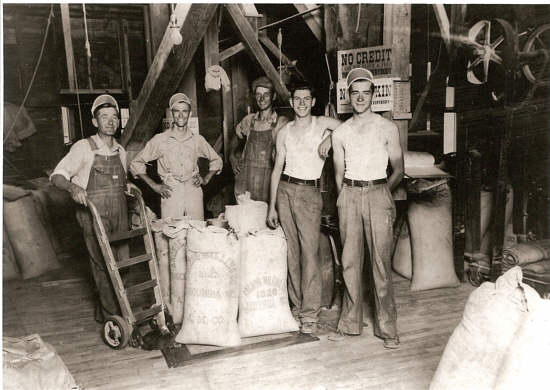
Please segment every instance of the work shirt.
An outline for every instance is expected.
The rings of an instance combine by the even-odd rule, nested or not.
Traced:
[[[197,162],[200,157],[208,159],[210,163],[209,171],[221,171],[223,163],[220,157],[205,139],[200,134],[192,134],[189,130],[185,134],[175,129],[170,129],[162,133],[155,135],[146,145],[143,150],[139,152],[130,164],[130,172],[135,176],[146,173],[146,164],[151,161],[158,160],[158,173],[163,183],[170,177],[180,182],[184,182],[190,179],[199,171]]]
[[[387,169],[389,158],[387,147],[388,134],[397,126],[394,123],[384,118],[378,114],[374,114],[373,120],[359,129],[351,126],[353,118],[349,119],[340,126],[336,131],[341,132],[345,154],[345,177],[354,180],[373,180],[387,178]]]
[[[274,110],[271,115],[266,122],[266,120],[262,121],[260,118],[259,112],[246,115],[239,123],[235,128],[236,135],[242,139],[248,136],[251,130],[252,122],[254,122],[254,126],[253,130],[259,131],[263,131],[272,130],[273,124],[277,123],[278,115]]]
[[[125,171],[127,170],[126,163],[126,152],[122,146],[113,139],[113,146],[111,149],[97,134],[91,137],[95,142],[98,148],[93,152],[87,139],[80,140],[73,145],[68,153],[58,164],[50,177],[58,174],[75,184],[84,189],[87,188],[90,173],[94,160],[95,154],[106,156],[119,155],[121,161]]]
[[[318,127],[317,121],[317,117],[312,116],[312,120],[310,125],[306,130],[294,128],[295,121],[290,122],[286,125],[287,129],[286,136],[284,141],[286,152],[284,174],[297,178],[305,180],[312,180],[319,179],[321,175],[325,160],[319,156],[318,149],[326,129]]]

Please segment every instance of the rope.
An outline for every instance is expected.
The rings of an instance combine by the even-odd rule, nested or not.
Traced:
[[[9,130],[5,134],[3,142],[4,144],[14,129],[17,122],[17,119],[26,102],[35,79],[40,64],[43,57],[45,46],[47,39],[52,18],[54,17],[53,8],[53,4],[51,4],[50,12],[48,18],[46,29],[42,43],[40,52],[39,57],[35,66],[32,77],[24,97],[22,102],[15,116],[12,124]]]
[[[358,12],[356,24],[355,33],[357,33],[359,29],[361,14],[361,3],[359,3],[358,6]]]
[[[277,40],[279,49],[279,75],[280,83],[283,84],[282,79],[282,44],[283,38],[281,28],[279,28],[277,36]]]
[[[85,40],[86,56],[87,60],[88,80],[89,88],[93,90],[93,85],[91,75],[91,51],[89,39],[88,34],[87,21],[85,4],[82,4],[83,12],[84,30],[85,36]]]

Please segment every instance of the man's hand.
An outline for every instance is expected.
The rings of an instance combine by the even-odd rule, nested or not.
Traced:
[[[230,158],[229,158],[233,172],[235,176],[239,174],[241,170],[242,164],[242,163],[241,159],[234,155],[230,155]]]
[[[169,198],[171,195],[172,188],[169,186],[165,184],[155,184],[152,188],[153,188],[153,190],[163,198]]]
[[[195,187],[199,187],[202,185],[206,185],[207,183],[207,181],[197,172],[193,175],[192,180],[193,184]]]
[[[278,215],[277,211],[273,208],[270,208],[267,217],[267,221],[266,221],[268,226],[274,229],[278,227],[279,224],[278,219]]]
[[[331,138],[330,136],[327,136],[321,143],[318,148],[318,152],[321,158],[326,158],[329,156],[329,152],[332,147],[332,143]]]
[[[131,196],[133,196],[133,193],[137,193],[141,194],[141,190],[134,184],[130,182],[127,183],[127,188],[126,193]]]
[[[82,205],[87,206],[87,194],[85,190],[79,186],[75,184],[73,184],[69,187],[69,191],[73,200],[77,203]]]

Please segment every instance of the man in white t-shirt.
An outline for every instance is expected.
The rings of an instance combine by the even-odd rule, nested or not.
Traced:
[[[271,227],[276,227],[279,219],[287,239],[288,253],[288,288],[294,314],[299,317],[301,324],[301,332],[307,334],[315,331],[321,304],[321,273],[318,252],[322,205],[319,183],[324,163],[331,146],[331,140],[327,130],[331,131],[340,125],[340,120],[322,116],[316,117],[311,115],[311,110],[315,103],[312,87],[307,84],[301,84],[292,89],[290,103],[295,113],[295,119],[284,126],[277,135],[276,144],[276,159],[271,178],[269,211],[267,223]]]
[[[332,335],[331,340],[341,339],[346,335],[358,335],[362,333],[363,313],[362,273],[364,258],[364,241],[368,244],[375,302],[374,319],[374,335],[383,339],[385,348],[398,348],[399,342],[396,323],[397,317],[392,285],[391,252],[393,237],[393,225],[396,211],[391,191],[395,189],[403,177],[403,153],[401,148],[398,130],[395,124],[372,111],[371,106],[374,89],[374,78],[371,72],[362,68],[355,68],[350,71],[347,77],[347,84],[354,115],[334,131],[332,138],[336,186],[339,194],[337,204],[343,249],[342,262],[345,287],[340,318],[338,325],[338,333]],[[392,168],[392,174],[387,178],[388,160]]]

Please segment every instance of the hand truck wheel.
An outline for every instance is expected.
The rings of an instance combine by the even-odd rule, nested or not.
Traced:
[[[102,335],[105,343],[110,347],[114,349],[122,349],[126,347],[129,341],[132,332],[131,331],[130,326],[126,320],[120,316],[116,315],[113,315],[106,318],[104,322]]]
[[[474,287],[478,287],[483,283],[484,279],[483,275],[479,272],[479,269],[470,267],[468,277],[469,277],[469,281]]]

